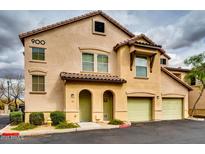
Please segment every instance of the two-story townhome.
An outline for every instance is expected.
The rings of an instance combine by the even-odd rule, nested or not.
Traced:
[[[118,119],[135,122],[140,121],[163,120],[180,119],[188,117],[188,92],[193,89],[163,66],[163,61],[168,61],[170,58],[162,48],[143,34],[136,36],[102,11],[95,11],[90,13],[28,32],[19,35],[21,41],[24,46],[25,60],[25,99],[26,109],[25,107],[26,116],[25,121],[28,121],[30,112],[44,112],[45,120],[49,118],[49,113],[53,111],[64,111],[66,114],[66,119],[73,122],[86,122],[91,121],[95,122],[102,121],[108,121],[112,119]]]

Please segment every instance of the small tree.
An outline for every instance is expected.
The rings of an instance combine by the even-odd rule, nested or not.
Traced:
[[[193,79],[194,79],[200,82],[199,90],[200,89],[199,95],[196,100],[191,111],[191,115],[192,117],[196,108],[197,104],[201,98],[205,89],[205,52],[203,53],[196,55],[193,56],[188,58],[184,61],[185,64],[192,67],[191,71],[185,76],[185,79],[189,82]]]

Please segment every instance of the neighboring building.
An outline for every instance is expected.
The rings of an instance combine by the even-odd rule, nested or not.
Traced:
[[[193,106],[196,101],[196,100],[200,94],[200,89],[201,83],[194,78],[190,81],[189,85],[190,84],[193,90],[189,92],[189,109],[190,113],[193,108]],[[191,70],[187,69],[185,69],[178,67],[180,68],[166,67],[166,69],[167,69],[173,73],[175,75],[185,82],[186,82],[185,79],[185,75]],[[204,92],[201,98],[198,103],[194,112],[194,115],[200,115],[205,116],[205,94]]]
[[[19,35],[25,49],[25,99],[26,109],[25,107],[26,116],[25,120],[28,121],[29,114],[32,112],[44,112],[46,120],[50,112],[58,110],[66,112],[66,119],[73,122],[86,121],[108,121],[114,118],[129,121],[139,121],[162,120],[180,119],[188,117],[188,93],[192,88],[159,63],[161,58],[165,58],[167,63],[170,58],[160,46],[156,44],[143,34],[136,36],[102,11],[96,11],[87,14],[25,33]]]

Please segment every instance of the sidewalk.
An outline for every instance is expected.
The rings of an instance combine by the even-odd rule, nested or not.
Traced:
[[[0,135],[4,134],[2,133],[8,133],[6,134],[13,133],[17,133],[21,136],[28,136],[43,135],[47,134],[62,133],[72,132],[83,131],[91,130],[104,129],[110,129],[119,128],[123,128],[122,126],[116,125],[110,125],[103,123],[84,122],[81,123],[77,123],[81,126],[79,128],[61,129],[56,129],[52,126],[47,126],[45,125],[39,126],[36,128],[30,130],[22,131],[11,130],[11,129],[16,126],[12,126],[8,125],[1,130],[0,131]]]

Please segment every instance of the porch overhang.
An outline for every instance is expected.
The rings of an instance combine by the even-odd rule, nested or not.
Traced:
[[[151,51],[149,49],[149,51],[142,49],[145,47],[141,48],[142,46],[140,45],[139,47],[138,44],[134,44],[136,45],[132,45],[130,48],[130,69],[132,72],[132,67],[134,62],[134,58],[137,56],[135,55],[140,56],[146,56],[150,57],[150,72],[152,73],[153,64],[155,59],[155,57],[157,54],[157,49],[155,48],[151,48],[156,50]]]
[[[88,82],[94,82],[109,83],[118,84],[122,84],[127,82],[126,80],[121,78],[117,76],[115,76],[108,74],[96,74],[80,73],[73,73],[61,72],[60,75],[61,79],[65,81],[71,81]]]

